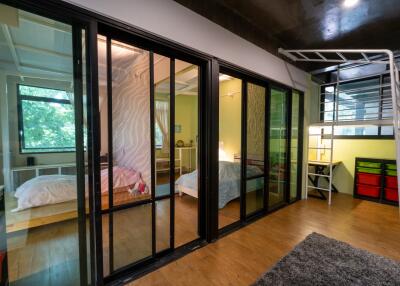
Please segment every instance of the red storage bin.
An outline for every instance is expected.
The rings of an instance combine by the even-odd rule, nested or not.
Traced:
[[[0,252],[0,282],[4,282],[3,279],[2,275],[3,265],[6,254],[5,252]]]
[[[392,188],[397,189],[398,185],[397,176],[385,176],[385,178],[386,184],[385,184],[387,188]]]
[[[387,200],[394,201],[398,202],[399,198],[398,195],[398,189],[396,188],[385,188],[385,199]]]
[[[361,195],[375,198],[379,198],[380,194],[380,187],[374,186],[369,185],[357,184],[357,194]]]
[[[357,179],[358,184],[369,185],[376,186],[380,186],[381,182],[381,175],[367,173],[363,173],[359,172],[361,173],[357,173],[358,181]]]

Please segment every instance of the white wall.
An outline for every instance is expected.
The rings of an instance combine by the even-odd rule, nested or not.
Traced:
[[[230,62],[237,65],[255,72],[277,81],[304,91],[307,89],[307,74],[260,48],[179,4],[171,0],[116,0],[112,1],[106,0],[69,0],[68,2],[119,20],[195,49]]]

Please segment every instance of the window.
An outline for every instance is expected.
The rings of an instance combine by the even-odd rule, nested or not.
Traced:
[[[156,148],[162,148],[163,144],[163,136],[162,132],[158,123],[156,121],[155,126],[155,142]]]
[[[47,88],[24,85],[17,85],[18,97],[18,118],[19,128],[20,150],[21,153],[58,152],[66,152],[75,150],[75,128],[73,100],[73,94],[66,91]]]
[[[169,140],[168,136],[169,128],[169,102],[164,100],[156,100],[155,103],[155,142],[156,148],[160,148],[167,149],[169,145]]]
[[[390,89],[390,77],[383,75],[379,76],[366,79],[346,82],[339,85],[339,93],[337,94],[336,85],[326,85],[321,88],[321,121],[328,122],[337,118],[338,122],[361,121],[366,120],[365,125],[348,126],[344,125],[335,127],[335,137],[353,138],[356,137],[393,137],[393,126],[380,126],[368,124],[368,120],[392,119],[392,109]],[[337,104],[337,111],[335,107]]]

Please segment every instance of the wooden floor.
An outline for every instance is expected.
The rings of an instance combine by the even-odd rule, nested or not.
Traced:
[[[333,199],[333,205],[329,207],[327,202],[312,198],[298,202],[280,210],[218,240],[131,283],[130,285],[248,285],[255,281],[259,276],[284,256],[310,233],[317,232],[333,238],[347,242],[356,247],[362,248],[400,261],[400,224],[399,211],[397,207],[385,205],[354,199],[350,195],[336,194]]]
[[[77,221],[74,219],[27,229],[19,230],[8,234],[7,244],[8,248],[9,280],[14,281],[21,279],[31,285],[34,281],[48,281],[44,285],[50,284],[57,276],[61,282],[64,277],[74,278],[71,282],[71,286],[77,281],[78,265],[78,234]],[[113,213],[113,222],[114,246],[113,248],[114,269],[125,266],[133,262],[151,255],[151,205],[147,204]],[[185,195],[181,197],[177,195],[175,199],[175,247],[180,246],[198,238],[198,199]],[[169,247],[170,235],[169,231],[170,215],[170,199],[164,199],[156,203],[156,248],[158,252]],[[106,276],[109,272],[109,258],[110,254],[109,233],[109,215],[103,215],[103,238],[104,272]],[[239,212],[239,202],[228,203],[229,210],[235,213]],[[227,222],[233,221],[228,212],[222,212],[220,218]],[[59,272],[67,273],[67,277]]]

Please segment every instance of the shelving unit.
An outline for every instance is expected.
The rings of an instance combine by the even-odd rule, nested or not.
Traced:
[[[355,158],[354,189],[353,194],[355,198],[363,199],[385,204],[398,205],[397,170],[396,160],[392,160],[371,158]]]

